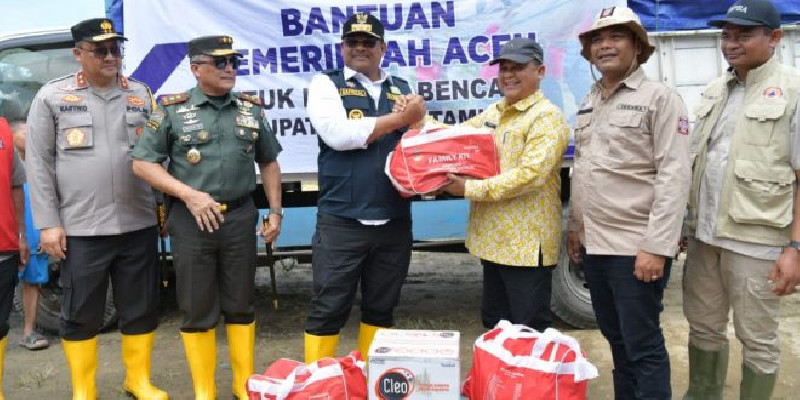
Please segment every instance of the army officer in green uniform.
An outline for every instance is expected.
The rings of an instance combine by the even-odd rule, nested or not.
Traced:
[[[232,48],[232,38],[228,36],[206,36],[189,41],[190,66],[197,81],[196,87],[184,93],[164,96],[147,124],[146,131],[134,149],[134,173],[169,196],[168,226],[177,277],[177,292],[179,305],[184,317],[181,333],[197,399],[215,399],[215,328],[221,314],[225,317],[233,375],[233,394],[240,399],[247,399],[246,380],[252,374],[255,330],[253,299],[256,249],[255,228],[258,214],[251,198],[256,180],[254,162],[258,164],[270,208],[269,220],[260,225],[260,233],[269,243],[279,235],[281,219],[280,169],[276,159],[281,148],[274,135],[264,122],[264,113],[258,100],[246,95],[232,93],[241,55]],[[168,158],[169,162],[166,171],[161,165]]]

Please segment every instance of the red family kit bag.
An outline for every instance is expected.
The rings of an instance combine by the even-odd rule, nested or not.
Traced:
[[[385,166],[385,172],[398,192],[405,197],[436,191],[448,183],[447,174],[452,173],[482,179],[491,177],[500,173],[499,157],[492,130],[487,128],[474,128],[462,126],[450,126],[419,130],[410,130],[406,132],[388,157]]]
[[[364,368],[365,364],[357,350],[345,357],[335,358],[324,358],[316,362],[308,364],[284,358],[278,360],[271,364],[263,374],[254,374],[248,379],[247,386],[249,400],[310,400],[319,399],[366,400],[368,395],[366,377]]]
[[[540,332],[522,325],[516,325],[504,320],[498,323],[496,327],[479,337],[473,346],[473,364],[462,387],[462,393],[470,400],[581,400],[586,399],[588,380],[598,377],[598,370],[585,357],[577,340],[552,328]]]

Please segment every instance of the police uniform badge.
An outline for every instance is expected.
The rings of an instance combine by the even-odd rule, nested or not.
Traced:
[[[112,33],[113,26],[112,25],[109,20],[103,20],[100,24],[100,28],[102,32],[102,33],[106,34],[108,33]]]
[[[68,94],[62,97],[62,101],[66,103],[78,103],[82,101],[82,97],[77,95],[72,94]]]
[[[197,136],[199,140],[205,142],[209,140],[210,136],[208,131],[204,130],[203,130],[199,132]]]
[[[86,135],[80,128],[74,128],[67,131],[65,136],[66,140],[66,144],[70,147],[79,147],[83,146],[86,139]]]
[[[400,95],[401,93],[400,89],[399,88],[395,86],[391,86],[390,88],[390,92],[393,94]]]

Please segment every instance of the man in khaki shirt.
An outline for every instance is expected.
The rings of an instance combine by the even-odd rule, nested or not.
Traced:
[[[722,399],[728,367],[728,322],[731,309],[736,336],[742,345],[742,378],[739,389],[740,399],[769,399],[774,388],[780,360],[779,331],[780,296],[793,293],[800,279],[800,199],[797,193],[796,176],[800,168],[800,70],[780,63],[773,53],[782,36],[780,13],[769,0],[741,0],[732,5],[723,19],[710,21],[710,25],[722,29],[721,50],[731,68],[707,86],[695,111],[693,180],[689,200],[689,243],[684,273],[683,308],[690,327],[688,347],[690,382],[684,399]]]
[[[583,263],[599,328],[610,344],[615,368],[613,375],[616,399],[671,399],[669,360],[659,322],[664,289],[669,275],[671,260],[677,249],[690,181],[689,130],[686,108],[677,93],[660,83],[648,80],[640,67],[654,51],[636,15],[626,6],[602,9],[590,30],[580,34],[583,55],[602,75],[580,107],[575,128],[575,163],[572,180],[571,216],[569,225],[568,252],[573,261]]]

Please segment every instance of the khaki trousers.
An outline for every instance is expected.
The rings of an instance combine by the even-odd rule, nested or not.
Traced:
[[[720,351],[727,343],[727,330],[729,310],[733,308],[733,319],[736,336],[743,344],[743,358],[745,365],[760,373],[771,374],[777,371],[779,364],[778,318],[780,309],[780,297],[771,291],[774,285],[768,281],[768,275],[774,267],[774,261],[756,259],[690,238],[683,278],[683,303],[684,313],[690,325],[689,343],[705,351]]]

